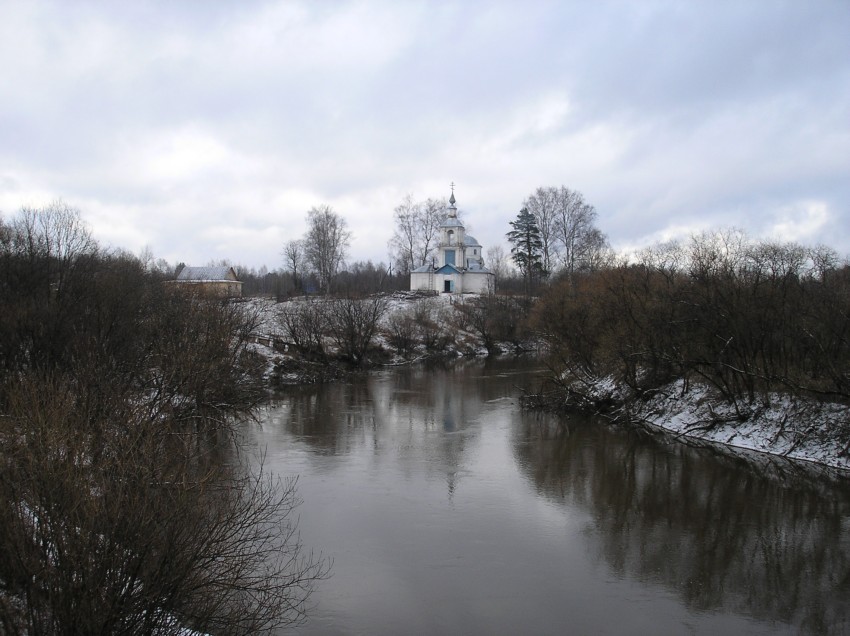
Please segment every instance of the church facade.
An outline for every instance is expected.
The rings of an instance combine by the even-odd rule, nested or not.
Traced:
[[[439,293],[491,293],[495,287],[495,275],[484,267],[482,245],[473,237],[466,234],[464,226],[457,217],[456,201],[453,191],[449,203],[447,219],[440,226],[441,234],[436,256],[431,263],[427,263],[411,271],[410,290],[431,291]]]

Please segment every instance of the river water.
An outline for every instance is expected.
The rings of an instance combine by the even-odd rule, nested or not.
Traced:
[[[293,388],[265,407],[254,440],[266,453],[266,468],[281,475],[299,474],[300,528],[305,546],[334,558],[333,577],[320,583],[308,621],[296,630],[300,634],[705,634],[850,633],[850,480],[765,456],[732,454],[688,446],[672,439],[580,418],[564,419],[520,410],[517,399],[523,387],[536,386],[541,369],[533,362],[492,360],[464,362],[447,368],[401,368],[340,384]]]

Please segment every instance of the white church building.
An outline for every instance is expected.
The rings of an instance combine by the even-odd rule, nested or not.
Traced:
[[[466,234],[464,226],[457,217],[456,201],[452,190],[448,211],[448,216],[440,227],[441,233],[437,255],[431,262],[421,266],[411,272],[410,289],[414,290],[433,291],[439,293],[486,293],[494,291],[495,275],[484,267],[482,247],[474,237]]]

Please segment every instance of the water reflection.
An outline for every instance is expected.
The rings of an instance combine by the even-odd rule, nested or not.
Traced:
[[[781,621],[808,633],[843,633],[850,629],[848,603],[850,588],[850,546],[847,541],[850,498],[846,484],[834,484],[825,476],[782,460],[721,454],[709,449],[696,449],[638,432],[612,428],[594,421],[575,419],[557,422],[549,418],[524,413],[514,430],[512,444],[520,469],[542,498],[590,510],[592,521],[586,533],[592,551],[617,574],[664,585],[677,592],[690,608],[700,611],[722,609],[770,621]]]
[[[850,481],[800,469],[798,465],[759,456],[725,455],[597,422],[524,413],[516,406],[519,389],[534,382],[535,365],[510,361],[466,362],[446,369],[408,368],[390,370],[351,382],[290,390],[268,409],[258,442],[267,448],[270,469],[301,474],[302,529],[312,546],[335,557],[334,577],[323,586],[320,607],[305,633],[562,633],[566,624],[576,633],[621,633],[626,620],[632,633],[708,633],[847,632],[850,583]]]
[[[393,370],[355,379],[351,382],[299,388],[287,392],[286,397],[272,407],[275,422],[304,443],[319,457],[357,454],[368,447],[376,462],[384,463],[391,459],[408,468],[404,474],[409,479],[423,470],[427,477],[444,479],[451,496],[466,469],[469,451],[479,434],[478,423],[488,409],[486,401],[512,394],[512,389],[495,382],[481,361],[459,361],[447,369],[436,369],[420,366]],[[323,464],[331,471],[340,464]]]

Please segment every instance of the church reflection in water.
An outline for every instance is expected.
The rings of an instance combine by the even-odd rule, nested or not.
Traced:
[[[422,475],[445,483],[449,499],[463,484],[481,437],[481,427],[496,407],[512,411],[507,444],[516,469],[538,498],[567,509],[581,509],[590,521],[582,536],[591,554],[618,577],[664,586],[693,611],[723,611],[786,624],[804,633],[839,633],[850,628],[850,480],[769,456],[723,453],[711,448],[694,448],[672,439],[582,418],[561,419],[519,410],[514,399],[521,376],[498,372],[498,364],[478,361],[444,369],[413,368],[325,386],[294,389],[287,394],[281,426],[311,448],[312,461],[368,450],[376,463],[392,460],[404,479]]]

